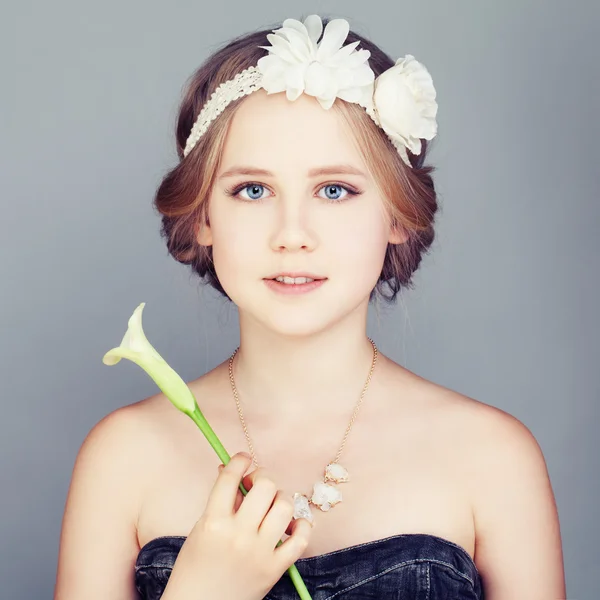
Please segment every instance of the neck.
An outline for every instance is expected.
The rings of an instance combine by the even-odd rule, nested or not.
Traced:
[[[366,317],[348,328],[348,323],[308,336],[282,336],[264,328],[240,314],[241,343],[233,364],[234,380],[244,412],[250,412],[253,418],[276,423],[287,422],[298,423],[318,419],[348,417],[359,398],[371,369],[373,354],[373,348],[366,335]]]

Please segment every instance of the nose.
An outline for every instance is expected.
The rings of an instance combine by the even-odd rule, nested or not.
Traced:
[[[317,236],[311,225],[309,202],[304,198],[297,197],[291,198],[282,198],[276,206],[273,229],[270,240],[270,245],[273,251],[279,252],[313,251],[317,245]]]

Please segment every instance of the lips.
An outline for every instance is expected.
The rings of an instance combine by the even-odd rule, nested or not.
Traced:
[[[265,285],[280,297],[296,297],[303,296],[319,288],[324,285],[327,279],[323,278],[311,280],[306,276],[302,275],[292,279],[288,276],[279,276],[279,279],[264,279]]]
[[[296,278],[303,277],[315,280],[323,280],[327,278],[316,274],[307,272],[280,272],[266,277],[265,279],[273,280],[279,277],[285,277]]]

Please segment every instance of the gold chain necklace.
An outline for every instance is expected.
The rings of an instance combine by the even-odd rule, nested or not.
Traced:
[[[294,497],[294,518],[306,518],[309,522],[313,523],[313,515],[309,504],[317,506],[323,511],[327,511],[338,503],[342,501],[342,493],[334,486],[326,482],[340,483],[350,481],[348,472],[338,461],[346,442],[347,437],[356,417],[371,380],[374,370],[378,355],[378,350],[372,339],[368,338],[373,348],[373,356],[371,368],[359,399],[347,428],[341,445],[333,461],[328,464],[325,469],[323,480],[315,483],[313,487],[313,491],[310,496],[295,492]],[[233,360],[239,350],[238,346],[229,359],[229,377],[238,412],[255,467],[258,467],[253,445],[250,438],[241,407],[238,394],[233,375]]]

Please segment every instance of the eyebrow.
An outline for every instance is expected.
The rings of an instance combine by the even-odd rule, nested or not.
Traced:
[[[308,177],[315,177],[325,175],[350,174],[366,177],[364,172],[351,165],[344,164],[333,165],[311,169],[307,172]],[[218,179],[222,179],[239,175],[248,175],[255,176],[274,177],[273,173],[267,170],[249,166],[234,166],[221,174]]]

